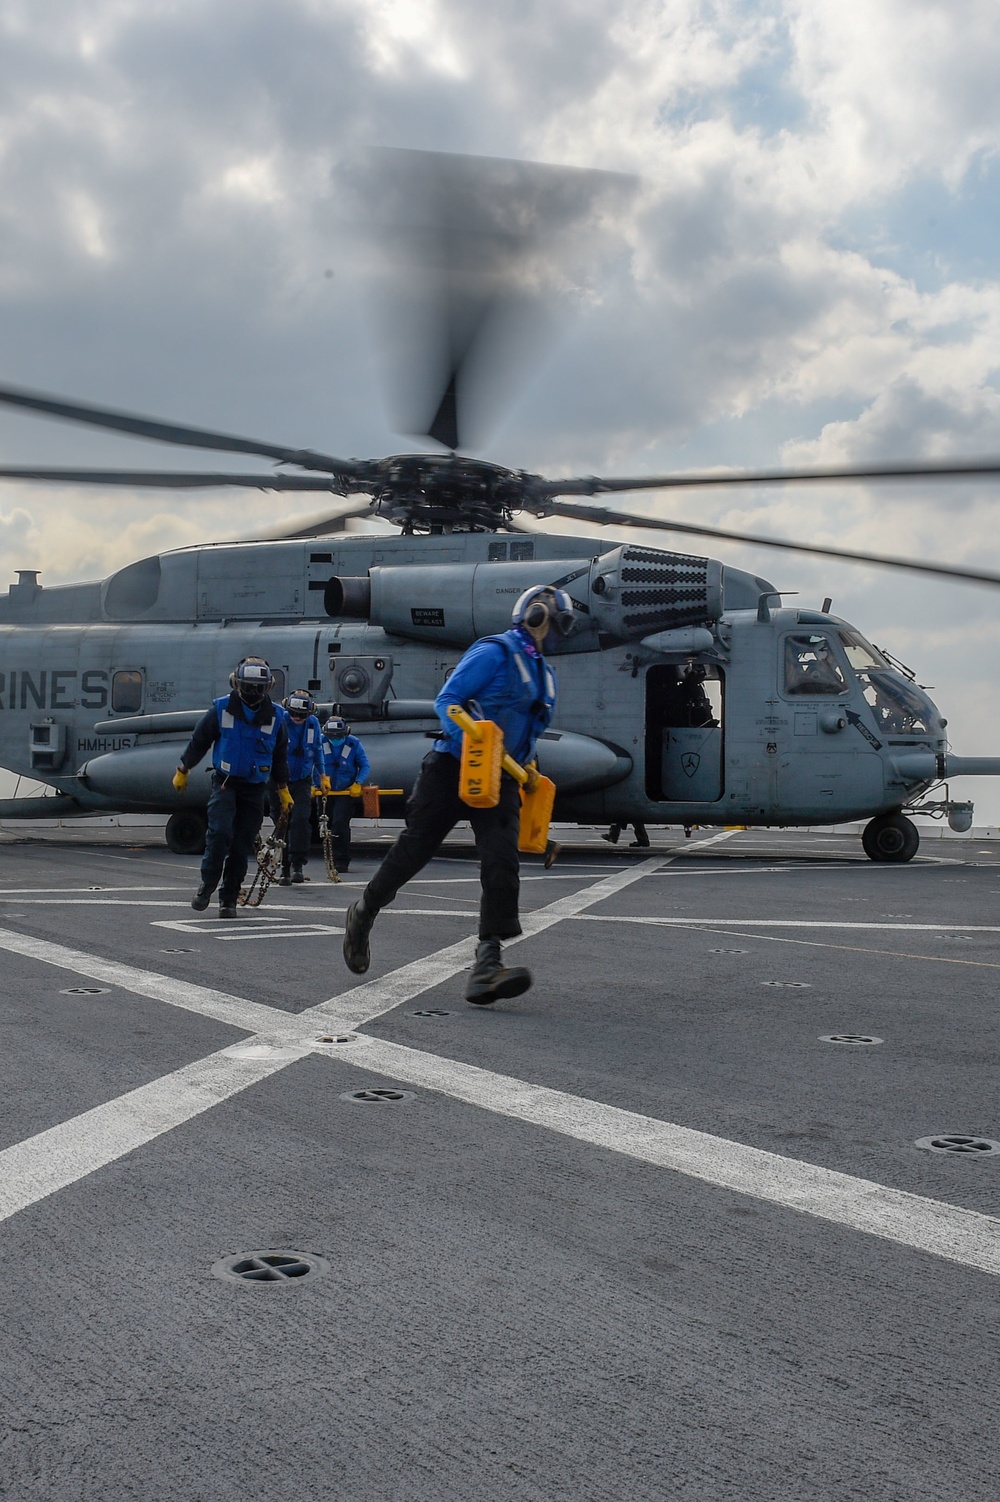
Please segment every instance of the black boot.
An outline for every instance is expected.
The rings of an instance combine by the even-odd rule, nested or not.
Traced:
[[[213,889],[202,882],[191,901],[191,906],[196,911],[204,911],[208,906],[212,895]]]
[[[301,864],[293,864],[291,872],[291,884],[303,884],[306,880],[302,870]]]
[[[345,962],[350,970],[356,974],[364,974],[369,969],[370,959],[368,937],[376,915],[366,910],[363,897],[348,909],[346,914],[343,950]]]
[[[492,937],[481,940],[477,946],[475,963],[467,984],[465,999],[475,1005],[488,1005],[499,999],[517,996],[529,989],[532,983],[531,973],[524,967],[503,968],[501,954],[501,940]]]
[[[219,911],[219,917],[222,919],[234,919],[239,915],[235,901],[229,901],[220,898]]]
[[[292,883],[292,876],[287,866],[282,866],[281,874],[278,879],[278,885],[287,886]]]

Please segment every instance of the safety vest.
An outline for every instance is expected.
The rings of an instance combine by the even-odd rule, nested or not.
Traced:
[[[233,715],[229,708],[230,696],[226,695],[214,700],[220,727],[220,735],[213,748],[213,765],[222,775],[256,783],[266,782],[270,774],[276,740],[283,720],[272,704],[268,704],[257,711],[258,719],[253,723]],[[259,722],[265,707],[271,710],[271,720],[265,725]]]
[[[370,774],[370,765],[361,741],[353,735],[348,735],[336,748],[326,735],[322,742],[325,775],[330,778],[334,791],[342,791],[356,782],[364,782]]]
[[[289,782],[311,779],[321,763],[320,746],[322,734],[318,718],[311,714],[301,723],[293,722],[285,710],[284,714],[288,740]]]

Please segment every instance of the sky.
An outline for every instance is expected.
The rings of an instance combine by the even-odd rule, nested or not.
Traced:
[[[597,272],[565,289],[565,306],[477,453],[549,475],[1000,456],[1000,90],[1000,33],[992,0],[492,0],[46,0],[6,0],[0,12],[0,382],[352,458],[412,449],[397,429],[357,248],[359,164],[378,146],[469,153],[634,175],[637,187],[602,238]],[[705,544],[704,551],[767,576],[809,606],[832,596],[834,610],[912,667],[948,718],[957,754],[1000,754],[1000,591],[730,544]],[[865,550],[1000,569],[996,482],[904,483],[625,496],[627,510]],[[85,490],[7,484],[0,491],[0,589],[22,568],[40,568],[42,584],[98,577],[153,550],[265,533],[322,510],[309,497]],[[213,456],[0,412],[0,462],[206,468]],[[977,802],[977,822],[1000,823],[1000,779],[955,783]]]

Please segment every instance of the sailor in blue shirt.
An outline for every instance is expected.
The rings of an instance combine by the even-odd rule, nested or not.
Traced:
[[[339,792],[349,790],[351,796],[332,798],[330,823],[333,858],[337,871],[342,874],[349,869],[353,800],[361,796],[362,786],[370,777],[370,765],[362,743],[351,731],[350,725],[338,714],[327,719],[323,727],[323,770],[328,781],[328,791]]]
[[[425,865],[460,818],[471,821],[481,866],[482,899],[476,961],[466,989],[466,1000],[481,1005],[524,992],[531,984],[531,974],[522,967],[504,968],[500,941],[520,935],[518,838],[520,815],[519,786],[507,773],[502,774],[499,805],[490,809],[473,809],[460,800],[458,792],[461,732],[447,716],[447,707],[456,703],[502,727],[505,749],[524,766],[533,759],[536,741],[552,720],[556,694],[555,676],[542,651],[551,630],[567,636],[574,621],[571,597],[555,586],[537,585],[525,591],[514,606],[511,629],[498,636],[483,638],[467,650],[434,702],[443,730],[425,759],[406,809],[406,826],[358,902],[349,909],[345,922],[344,957],[352,972],[362,975],[369,967],[368,935],[378,911],[393,900],[400,888]]]
[[[312,792],[315,785],[329,791],[323,765],[322,732],[315,711],[315,702],[308,691],[299,689],[286,696],[282,703],[288,740],[288,787],[293,799],[289,820],[279,885],[304,884],[303,864],[307,864],[311,833],[310,821]],[[271,805],[277,808],[277,799]]]
[[[199,721],[180,759],[172,784],[182,794],[191,771],[212,748],[213,787],[208,804],[206,846],[201,866],[201,883],[190,905],[198,912],[206,909],[219,882],[219,915],[224,918],[236,917],[236,903],[262,821],[268,780],[274,781],[282,807],[290,807],[293,801],[288,789],[287,736],[283,712],[267,695],[274,681],[268,663],[257,656],[242,659],[230,677],[230,694],[219,697]]]

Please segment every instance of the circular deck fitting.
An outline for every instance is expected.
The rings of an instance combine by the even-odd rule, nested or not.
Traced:
[[[168,954],[188,954],[198,952],[193,949],[185,947],[176,947],[174,948],[165,948],[160,950],[161,953]]]
[[[941,935],[942,938],[947,940],[954,941],[967,942],[971,941],[971,936],[969,935],[957,933],[946,933]]]
[[[342,1093],[340,1098],[347,1101],[366,1103],[393,1103],[414,1097],[414,1092],[388,1087],[382,1087]]]
[[[212,1275],[226,1281],[242,1283],[264,1283],[272,1285],[295,1283],[329,1270],[329,1262],[315,1254],[283,1249],[267,1249],[248,1252],[220,1259],[211,1268]]]
[[[323,1045],[343,1045],[352,1043],[358,1039],[358,1035],[351,1033],[326,1033],[315,1036],[315,1043]]]
[[[443,1017],[451,1015],[449,1011],[440,1009],[421,1009],[413,1012],[412,1015],[420,1017]]]
[[[970,1154],[984,1156],[1000,1152],[1000,1142],[980,1137],[958,1134],[942,1134],[915,1140],[915,1145],[919,1148],[930,1151],[954,1154]]]
[[[104,987],[96,987],[76,986],[61,990],[59,994],[75,996],[82,995],[91,995],[110,994],[110,988]]]
[[[748,950],[737,948],[712,948],[706,952],[718,955],[743,955],[748,953]]]
[[[773,988],[802,989],[810,989],[812,984],[799,981],[767,980],[769,981],[760,982],[762,986]]]
[[[866,1046],[882,1044],[884,1040],[879,1037],[868,1035],[834,1034],[830,1035],[822,1035],[819,1040],[828,1043],[849,1046]]]

